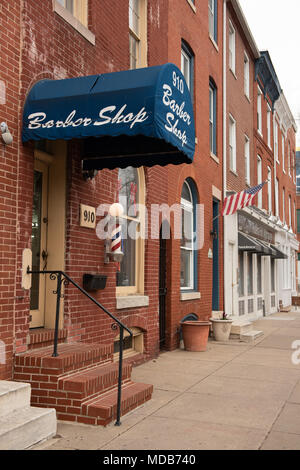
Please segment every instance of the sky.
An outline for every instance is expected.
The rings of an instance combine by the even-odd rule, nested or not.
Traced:
[[[259,50],[268,50],[279,81],[294,117],[300,119],[300,0],[239,0],[241,6],[251,31]],[[300,142],[300,120],[297,119],[298,130],[297,141]]]

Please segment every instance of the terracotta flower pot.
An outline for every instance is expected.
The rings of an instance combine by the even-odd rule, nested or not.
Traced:
[[[234,320],[228,319],[229,320],[219,319],[212,319],[211,317],[210,321],[212,322],[213,333],[215,341],[228,341],[230,336],[232,321]]]
[[[211,324],[209,321],[186,321],[181,323],[184,344],[185,350],[190,351],[205,351],[206,349],[208,338],[209,333],[209,329]]]

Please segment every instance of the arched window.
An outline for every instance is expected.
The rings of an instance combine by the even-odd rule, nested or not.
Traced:
[[[194,185],[191,180],[187,179],[184,182],[181,195],[182,231],[180,253],[181,257],[180,286],[182,290],[195,290],[197,287],[196,250],[196,194]]]
[[[144,213],[143,209],[145,201],[144,180],[144,173],[142,168],[128,167],[124,169],[119,169],[118,179],[119,203],[123,206],[124,214],[121,219],[122,231],[122,249],[124,256],[117,273],[117,294],[123,295],[135,293],[143,293],[144,289],[144,258],[143,247]]]

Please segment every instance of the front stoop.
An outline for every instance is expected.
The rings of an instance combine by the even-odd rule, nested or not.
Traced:
[[[257,330],[253,330],[253,325],[250,321],[242,319],[237,319],[239,320],[234,320],[232,324],[230,337],[233,339],[238,339],[243,342],[253,342],[258,338],[263,335],[263,331]]]
[[[56,409],[58,419],[68,421],[105,426],[115,418],[115,412],[117,404],[118,364],[113,362],[113,345],[101,345],[77,343],[75,344],[59,344],[58,349],[59,357],[52,357],[52,348],[46,348],[30,351],[16,356],[15,374],[13,379],[31,382],[32,388],[32,397],[31,402],[33,406],[46,407],[51,407]],[[121,411],[122,415],[135,408],[151,398],[153,389],[152,385],[138,384],[131,381],[132,364],[124,361],[122,371],[122,392]]]
[[[109,391],[99,398],[88,401],[84,404],[83,409],[85,414],[90,417],[90,424],[106,425],[116,418],[117,414],[117,388],[112,389],[114,390]],[[121,415],[123,415],[139,406],[149,400],[150,400],[153,392],[153,386],[148,384],[136,383],[130,381],[122,386],[121,405]]]
[[[39,408],[30,406],[30,384],[20,383],[8,381],[0,381],[0,450],[23,450],[52,437],[56,434],[56,414],[54,409]]]

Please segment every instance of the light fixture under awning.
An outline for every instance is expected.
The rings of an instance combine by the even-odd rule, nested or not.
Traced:
[[[187,163],[192,163],[195,149],[195,133],[193,107],[188,87],[180,70],[174,64],[168,63],[161,66],[60,80],[42,80],[34,85],[27,97],[23,115],[23,142],[32,140],[85,139],[82,150],[83,170],[135,166],[145,166]]]

